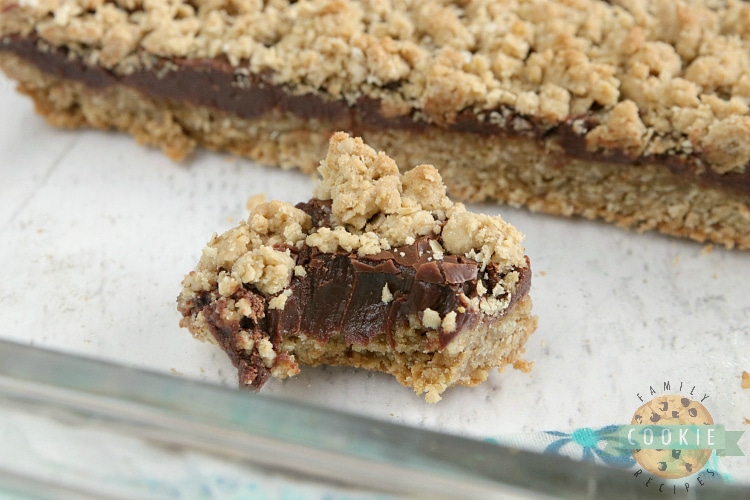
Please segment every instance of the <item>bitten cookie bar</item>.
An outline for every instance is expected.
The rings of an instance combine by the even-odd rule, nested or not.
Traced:
[[[0,65],[53,125],[113,128],[129,132],[141,142],[157,145],[173,158],[184,158],[197,145],[244,155],[262,162],[313,171],[333,131],[345,130],[388,152],[400,165],[437,164],[452,196],[467,200],[496,200],[550,213],[598,218],[640,230],[656,229],[666,233],[750,249],[750,4],[739,0],[658,0],[646,2],[583,0],[439,1],[365,0],[0,0]]]
[[[354,366],[392,374],[398,381],[435,403],[446,388],[456,385],[474,386],[487,379],[489,370],[511,364],[523,369],[527,366],[518,358],[528,337],[537,328],[528,293],[532,274],[517,230],[500,218],[467,212],[463,205],[451,202],[437,170],[425,164],[401,174],[394,160],[342,132],[333,135],[327,157],[320,163],[320,178],[312,200],[294,206],[276,201],[258,204],[241,225],[211,239],[195,271],[187,275],[177,303],[185,325],[195,337],[217,343],[237,366],[241,385],[260,388],[271,375],[280,379],[299,373],[299,364]]]

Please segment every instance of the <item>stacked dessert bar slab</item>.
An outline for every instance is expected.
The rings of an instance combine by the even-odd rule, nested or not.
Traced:
[[[132,134],[139,142],[158,146],[175,159],[185,158],[197,145],[247,156],[261,162],[313,172],[333,132],[343,130],[360,136],[375,148],[387,151],[401,165],[437,164],[451,194],[466,200],[495,200],[551,213],[602,219],[639,230],[657,229],[665,233],[742,248],[750,248],[750,115],[750,4],[737,0],[658,0],[647,2],[580,0],[493,1],[303,0],[0,0],[0,65],[51,124],[118,129]]]

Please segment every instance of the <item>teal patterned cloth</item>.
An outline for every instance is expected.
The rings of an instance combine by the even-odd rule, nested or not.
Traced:
[[[614,446],[619,443],[614,435],[619,425],[610,425],[595,429],[584,427],[578,428],[568,432],[556,431],[546,431],[502,436],[485,439],[489,442],[536,452],[566,456],[572,459],[592,462],[617,468],[630,469],[635,473],[640,467],[630,453],[623,453]],[[710,471],[709,475],[725,482],[732,482],[731,476],[721,464],[718,456],[715,451],[704,467],[689,477],[697,477]]]

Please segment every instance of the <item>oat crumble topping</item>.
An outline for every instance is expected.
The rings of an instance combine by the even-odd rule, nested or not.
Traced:
[[[273,201],[255,204],[246,221],[219,236],[214,235],[203,252],[197,269],[185,278],[184,286],[196,294],[217,287],[220,295],[229,299],[243,284],[252,284],[264,295],[273,297],[268,305],[273,309],[283,309],[289,294],[288,287],[293,275],[304,276],[305,270],[296,264],[287,247],[308,244],[327,254],[342,250],[370,255],[414,241],[414,236],[436,234],[443,244],[436,242],[433,248],[473,258],[485,266],[491,262],[497,264],[501,272],[526,266],[521,232],[501,218],[467,212],[462,204],[452,202],[446,195],[442,179],[433,166],[418,166],[402,175],[393,160],[363,143],[361,139],[339,132],[332,137],[329,152],[319,169],[321,175],[314,193],[320,200],[332,200],[331,220],[335,229],[314,227],[309,215],[288,203]],[[438,317],[427,320],[438,329],[444,320],[449,329],[453,320]],[[387,302],[393,298],[386,286],[382,293],[382,301]]]

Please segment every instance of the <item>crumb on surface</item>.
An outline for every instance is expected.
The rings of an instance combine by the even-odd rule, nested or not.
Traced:
[[[525,360],[519,359],[513,363],[513,368],[518,370],[524,373],[530,373],[533,368],[533,363]]]

